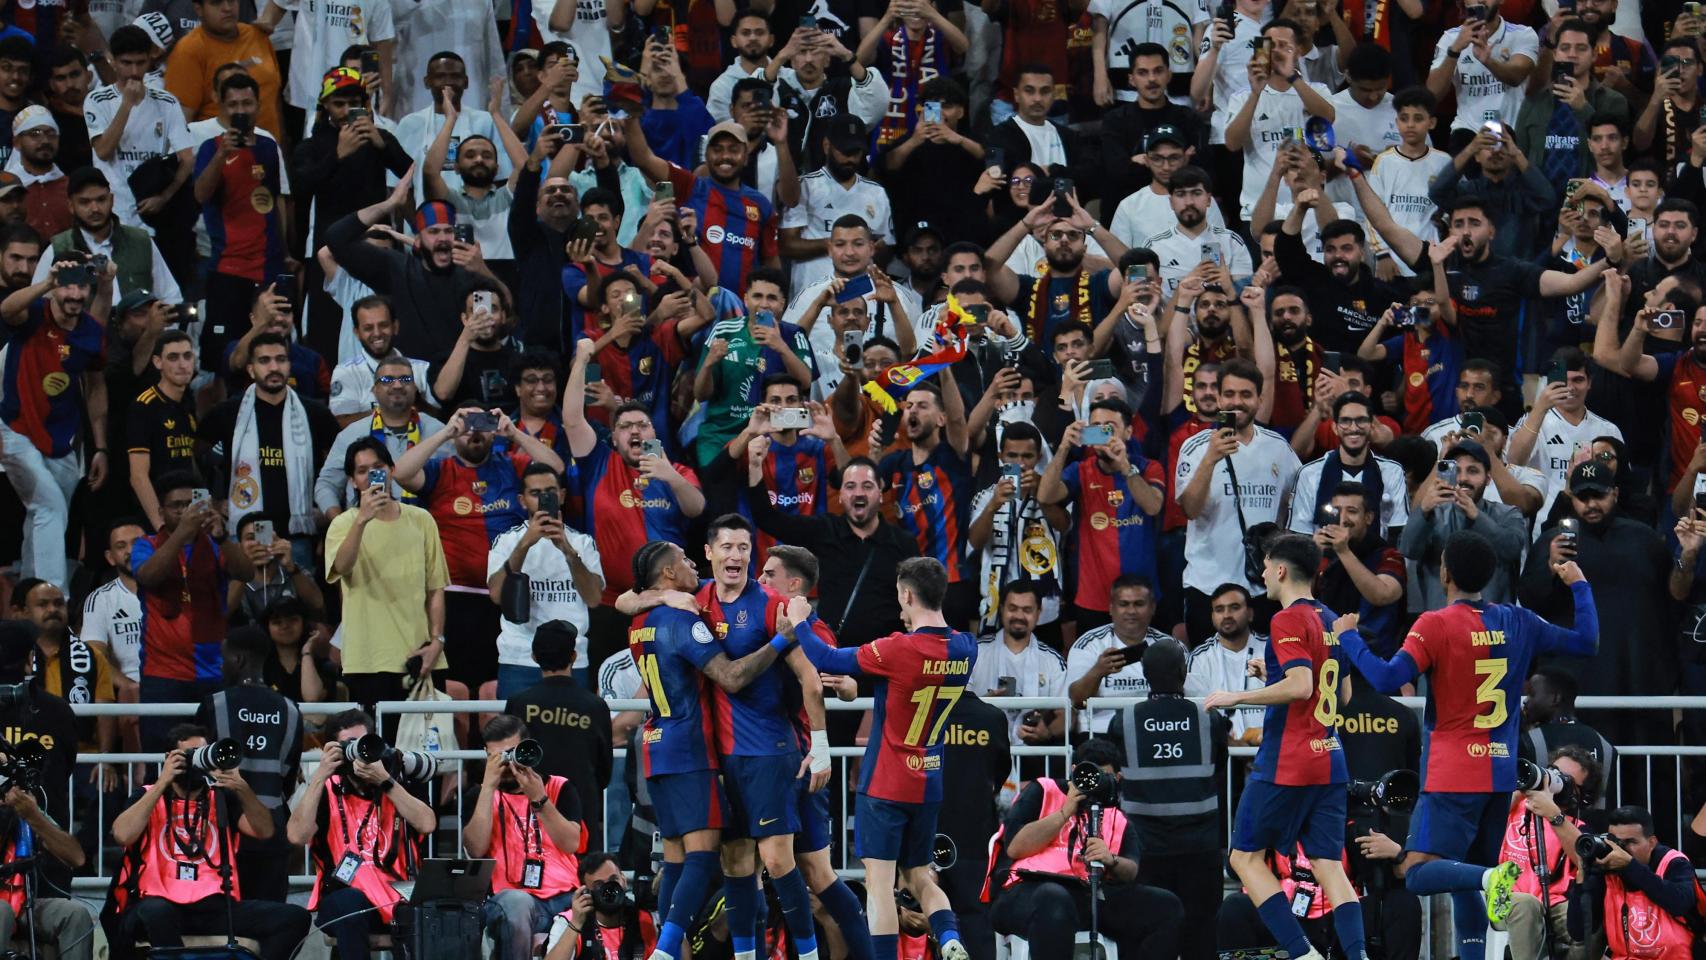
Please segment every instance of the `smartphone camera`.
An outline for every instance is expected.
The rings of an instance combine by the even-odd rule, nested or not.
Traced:
[[[1459,473],[1459,468],[1456,460],[1440,460],[1437,466],[1437,472],[1439,477],[1447,486],[1454,487],[1458,485]]]
[[[862,365],[862,333],[857,330],[848,330],[843,333],[843,352],[848,364],[856,367]]]
[[[1337,505],[1329,503],[1318,506],[1316,513],[1316,526],[1321,527],[1333,525],[1340,525],[1342,521],[1341,508]]]

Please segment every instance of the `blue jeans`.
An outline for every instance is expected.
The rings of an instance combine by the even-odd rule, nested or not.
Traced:
[[[539,667],[499,663],[497,669],[495,699],[506,700],[539,683],[542,679],[542,672]]]
[[[571,906],[574,894],[573,890],[548,898],[537,898],[526,891],[513,889],[501,892],[488,899],[482,907],[483,922],[494,943],[496,960],[529,960],[532,954],[532,939],[535,934],[547,932],[554,917]]]
[[[169,679],[142,675],[139,686],[139,700],[143,703],[182,703],[199,704],[203,698],[220,690],[223,684],[217,679],[202,681]],[[139,722],[141,745],[144,752],[164,752],[173,746],[169,739],[169,731],[178,724],[188,722],[193,718],[186,716],[142,716]]]

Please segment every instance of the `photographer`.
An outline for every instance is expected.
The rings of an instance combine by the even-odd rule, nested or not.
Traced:
[[[41,945],[52,947],[63,960],[91,960],[94,944],[92,919],[82,904],[70,897],[70,869],[80,868],[86,860],[80,844],[40,808],[35,793],[9,778],[0,802],[0,851],[4,851],[0,872],[15,869],[0,882],[0,945],[9,945],[20,921],[28,919],[34,926],[34,937]],[[38,867],[47,875],[36,875],[34,903],[30,903],[26,877]],[[17,757],[7,756],[7,768]]]
[[[1516,862],[1522,870],[1515,887],[1512,910],[1507,920],[1512,960],[1535,960],[1548,954],[1547,941],[1555,938],[1558,946],[1566,947],[1571,960],[1599,957],[1604,950],[1576,941],[1568,931],[1569,896],[1581,871],[1576,845],[1584,826],[1580,813],[1595,802],[1603,782],[1603,768],[1588,752],[1574,745],[1554,750],[1548,757],[1552,770],[1562,776],[1549,784],[1564,788],[1520,791],[1512,797],[1500,860]]]
[[[578,873],[581,885],[575,892],[571,907],[554,917],[547,942],[545,960],[572,960],[583,957],[587,960],[642,960],[650,956],[656,942],[655,922],[650,912],[638,909],[629,896],[627,881],[614,856],[607,853],[593,853],[580,860]],[[590,935],[588,923],[596,923],[596,936]]]
[[[366,762],[353,758],[350,746],[375,730],[373,721],[364,711],[352,710],[330,717],[321,733],[327,739],[322,756],[288,821],[287,836],[292,845],[309,844],[317,877],[309,906],[319,911],[318,927],[335,938],[338,960],[364,960],[369,956],[369,932],[389,928],[402,900],[393,883],[412,879],[421,836],[432,833],[438,819],[429,806],[399,786],[384,762]]]
[[[1586,876],[1584,890],[1596,929],[1603,922],[1610,960],[1640,957],[1644,960],[1691,960],[1693,935],[1688,922],[1697,915],[1696,900],[1697,883],[1692,865],[1681,852],[1658,843],[1651,814],[1640,806],[1621,806],[1611,812],[1609,834],[1583,837],[1577,847]],[[1583,910],[1572,913],[1570,935],[1579,942],[1583,939]],[[1638,931],[1644,943],[1631,944],[1631,934]],[[1621,918],[1605,923],[1603,918]]]
[[[265,841],[273,834],[273,817],[233,766],[241,759],[241,746],[226,740],[207,751],[209,731],[195,724],[179,724],[167,733],[173,749],[164,756],[159,778],[140,792],[134,802],[117,817],[111,830],[114,841],[127,848],[109,900],[110,915],[102,913],[114,957],[130,956],[134,942],[144,940],[153,948],[182,948],[184,934],[218,935],[229,932],[258,941],[262,960],[286,960],[308,931],[310,916],[302,907],[260,900],[243,900],[233,860],[243,836]],[[228,751],[233,768],[219,770],[213,762]]]
[[[1168,891],[1136,884],[1139,841],[1136,827],[1120,812],[1117,802],[1119,752],[1111,743],[1092,739],[1076,748],[1071,782],[1045,777],[1030,782],[1013,806],[1003,827],[1004,850],[998,851],[995,872],[998,890],[991,917],[997,933],[1026,938],[1035,960],[1068,960],[1074,951],[1074,932],[1089,927],[1092,892],[1088,884],[1093,868],[1100,878],[1102,901],[1097,907],[1099,933],[1113,940],[1126,960],[1164,960],[1176,957],[1184,906]],[[1100,830],[1090,831],[1091,803],[1102,803]],[[1088,798],[1080,785],[1094,786],[1096,795]]]
[[[561,776],[541,777],[534,767],[544,756],[537,742],[528,739],[528,727],[517,717],[499,714],[486,723],[481,732],[487,754],[484,775],[475,799],[464,804],[465,820],[463,844],[470,856],[494,858],[493,895],[484,905],[484,926],[495,942],[495,955],[503,960],[528,960],[534,934],[548,931],[553,916],[571,907],[580,880],[576,870],[576,855],[584,850],[585,839],[579,795]]]
[[[58,821],[69,823],[69,788],[78,750],[78,720],[65,700],[46,691],[41,680],[31,682],[30,658],[38,643],[39,627],[27,620],[0,620],[0,729],[8,741],[19,746],[29,742],[42,751],[39,780],[45,790],[47,811]]]

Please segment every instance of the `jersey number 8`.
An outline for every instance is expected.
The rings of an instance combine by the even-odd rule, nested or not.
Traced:
[[[1338,695],[1338,688],[1340,676],[1340,664],[1336,658],[1330,657],[1322,663],[1317,688],[1317,702],[1313,715],[1314,719],[1321,724],[1330,732],[1336,728],[1339,722]]]

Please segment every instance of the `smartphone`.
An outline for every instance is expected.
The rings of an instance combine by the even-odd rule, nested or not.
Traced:
[[[971,304],[964,307],[965,311],[975,324],[983,325],[988,323],[990,312],[990,308],[988,304]]]
[[[1567,372],[1562,361],[1554,360],[1547,366],[1545,375],[1547,383],[1563,383],[1567,382]]]
[[[1016,696],[1017,686],[1015,677],[1009,676],[998,677],[997,686],[991,693],[992,696],[1002,696],[1007,697]]]
[[[1317,506],[1315,522],[1318,527],[1333,525],[1339,525],[1342,521],[1341,508],[1334,504],[1328,503]]]
[[[475,313],[483,311],[490,315],[496,315],[496,294],[491,291],[475,291],[471,296],[471,311]]]
[[[1341,353],[1337,351],[1324,351],[1322,353],[1322,367],[1326,370],[1336,373],[1340,371],[1342,362]]]
[[[1563,82],[1572,76],[1574,68],[1571,64],[1555,62],[1552,69],[1552,84],[1556,85]]]
[[[872,294],[874,290],[874,282],[868,274],[862,274],[847,281],[835,296],[836,303],[845,303],[858,298]]]
[[[1140,284],[1149,281],[1149,265],[1141,263],[1127,267],[1125,273],[1125,284]]]
[[[1685,318],[1685,312],[1681,310],[1670,309],[1657,312],[1651,319],[1651,327],[1656,330],[1666,330],[1677,329],[1681,327]]]
[[[1633,239],[1638,236],[1644,236],[1649,221],[1644,218],[1630,218],[1628,224],[1627,239]]]
[[[1081,445],[1091,447],[1106,444],[1112,437],[1110,429],[1104,425],[1092,424],[1084,428],[1081,435]]]
[[[1226,430],[1232,430],[1236,429],[1236,415],[1230,411],[1221,411],[1216,414],[1215,423],[1215,428],[1217,431]]]
[[[388,484],[389,473],[387,468],[375,468],[369,470],[367,476],[369,487],[376,486],[382,488],[386,488]]]
[[[604,379],[604,370],[595,362],[586,364],[586,383],[595,383]]]
[[[842,335],[843,352],[848,364],[854,366],[862,366],[862,347],[863,335],[861,330],[846,330]]]
[[[453,238],[456,243],[467,245],[472,245],[475,241],[475,229],[473,223],[456,223],[453,227]]]
[[[1101,358],[1088,361],[1089,370],[1087,374],[1088,381],[1093,381],[1107,379],[1114,379],[1116,375],[1113,363],[1110,359]]]
[[[54,277],[56,284],[61,287],[76,285],[89,286],[93,284],[93,275],[89,266],[85,264],[61,269],[55,272]]]
[[[1559,520],[1559,537],[1570,548],[1575,549],[1579,542],[1579,519],[1572,517],[1568,517]]]
[[[284,273],[275,276],[273,286],[274,294],[294,303],[297,295],[297,286],[295,274]]]
[[[661,441],[654,438],[643,441],[641,446],[642,452],[642,456],[646,456],[662,458],[666,456],[663,445]]]
[[[1698,118],[1700,123],[1706,124],[1706,104],[1703,104],[1699,109]]]
[[[1252,39],[1252,49],[1251,60],[1266,63],[1271,63],[1272,38],[1267,36],[1258,36]]]
[[[773,313],[768,310],[758,310],[752,315],[753,325],[763,327],[776,327],[776,320]]]
[[[1069,217],[1073,213],[1069,198],[1074,188],[1072,178],[1058,177],[1053,179],[1053,194],[1054,198],[1052,212],[1057,217]]]
[[[379,52],[375,49],[367,49],[362,52],[360,58],[360,69],[363,74],[380,74],[382,69],[382,62]]]
[[[655,183],[654,196],[654,200],[674,201],[674,191],[673,182],[668,180]]]
[[[361,120],[370,119],[370,111],[362,107],[356,107],[349,110],[346,114],[346,123],[352,123]]]
[[[810,30],[814,31],[819,29],[818,19],[813,15],[808,14],[800,17],[799,21],[798,28],[802,30]]]
[[[1016,485],[1021,480],[1023,473],[1023,469],[1019,464],[1002,464],[1000,478],[1012,480]]]
[[[253,527],[255,542],[262,545],[270,546],[274,541],[275,534],[273,521],[265,519],[254,522]]]
[[[1219,245],[1215,243],[1202,243],[1199,247],[1200,260],[1204,262],[1211,262],[1217,266],[1222,265],[1222,254]]]
[[[662,46],[674,46],[674,30],[669,26],[665,25],[654,27],[650,38],[652,43]]]
[[[1006,168],[1004,149],[997,147],[987,147],[985,151],[985,169],[994,169],[1005,172]]]
[[[1458,476],[1459,468],[1457,462],[1453,460],[1440,460],[1437,466],[1437,472],[1440,479],[1449,486],[1454,487],[1458,485]]]
[[[201,503],[211,501],[211,492],[206,488],[196,488],[191,490],[191,496],[190,505],[192,508]]]
[[[1475,437],[1480,435],[1484,429],[1485,415],[1478,411],[1471,411],[1460,414],[1458,418],[1460,432],[1467,436]]]
[[[803,408],[793,407],[785,407],[772,412],[770,419],[771,425],[777,429],[810,429],[812,417],[809,411]]]
[[[922,122],[939,124],[943,122],[942,101],[925,101],[922,107]]]
[[[545,127],[543,133],[548,136],[553,134],[561,136],[564,145],[579,145],[585,143],[585,126],[581,124],[553,124]]]
[[[554,516],[560,514],[561,504],[560,492],[555,488],[548,488],[540,491],[537,495],[538,511]]]
[[[773,90],[769,87],[763,87],[752,90],[752,100],[755,107],[763,109],[769,109],[773,104]]]
[[[497,417],[488,411],[471,410],[463,415],[463,424],[471,432],[494,432],[498,424]]]
[[[596,221],[589,217],[583,217],[575,226],[574,236],[577,241],[595,241],[598,235],[602,232],[602,228]]]
[[[643,312],[643,301],[641,295],[636,292],[630,292],[623,295],[620,301],[620,312],[626,315],[636,315]]]
[[[246,136],[252,133],[254,129],[254,118],[252,114],[246,113],[234,113],[229,116],[231,130]]]

